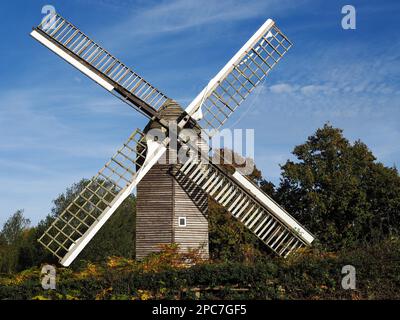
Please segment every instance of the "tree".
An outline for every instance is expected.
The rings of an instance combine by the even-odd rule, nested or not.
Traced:
[[[19,248],[18,261],[16,268],[16,271],[24,270],[33,266],[39,266],[45,263],[48,264],[57,264],[57,259],[38,242],[39,238],[53,221],[55,217],[48,215],[47,217],[39,222],[37,226],[34,227],[27,230],[24,238]]]
[[[23,215],[23,210],[17,210],[4,224],[1,233],[5,241],[8,245],[11,245],[17,243],[21,238],[23,231],[27,229],[28,228],[30,224],[30,220],[25,218]]]
[[[297,162],[288,161],[281,167],[283,172],[281,181],[277,194],[278,199],[286,208],[293,215],[310,229],[325,248],[334,249],[365,241],[379,240],[393,233],[398,233],[400,223],[398,213],[400,209],[400,178],[395,168],[388,168],[379,163],[375,162],[376,158],[363,142],[357,141],[352,144],[343,137],[342,130],[325,123],[324,128],[318,129],[305,143],[295,147],[293,153],[297,158]]]
[[[16,270],[18,263],[19,250],[21,246],[27,231],[31,221],[23,216],[23,210],[18,210],[5,222],[1,231],[0,242],[0,266],[1,272],[5,272],[9,273]]]
[[[209,226],[209,233],[210,255],[212,259],[226,261],[247,261],[252,260],[261,255],[267,253],[265,247],[243,224],[238,221],[224,208],[214,201],[210,199],[209,204],[208,216]]]

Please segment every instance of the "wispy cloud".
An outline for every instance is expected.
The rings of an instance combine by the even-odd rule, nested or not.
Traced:
[[[295,90],[294,86],[286,83],[281,83],[279,84],[271,85],[269,88],[272,93],[281,94],[287,93],[291,93],[295,91]]]
[[[134,13],[124,21],[114,27],[113,30],[126,30],[130,34],[143,34],[173,32],[180,31],[207,24],[216,23],[233,22],[261,16],[265,17],[265,11],[271,15],[304,4],[305,1],[300,1],[295,4],[291,1],[285,0],[258,0],[249,2],[244,5],[242,1],[234,0],[208,1],[184,0],[175,0],[173,1],[163,1],[156,5]]]
[[[16,148],[36,146],[40,145],[50,147],[50,145],[42,142],[50,138],[55,148],[62,145],[67,137],[73,138],[88,131],[94,137],[96,132],[89,131],[100,126],[114,126],[113,120],[107,123],[107,119],[112,120],[128,117],[134,119],[139,115],[114,97],[91,93],[90,90],[82,90],[76,87],[52,88],[43,88],[37,87],[32,89],[20,88],[14,88],[4,92],[0,92],[0,128],[3,138],[0,144],[3,148],[14,145]]]
[[[127,47],[135,42],[141,44],[144,42],[150,43],[159,37],[189,31],[198,31],[198,28],[205,27],[213,25],[214,31],[209,30],[209,34],[217,34],[215,25],[220,25],[224,29],[233,29],[238,21],[244,21],[253,18],[261,18],[265,19],[282,12],[290,13],[291,11],[310,1],[307,0],[299,0],[295,2],[288,0],[255,0],[244,3],[239,0],[223,0],[217,1],[209,0],[205,1],[189,0],[174,0],[170,1],[165,1],[144,3],[140,6],[135,6],[133,10],[127,8],[123,17],[118,23],[98,32],[103,39],[107,39],[107,44],[114,48]],[[167,42],[162,41],[154,44],[156,48],[168,46]],[[191,40],[194,44],[203,40],[194,36]],[[171,38],[170,43],[172,49],[175,42]]]

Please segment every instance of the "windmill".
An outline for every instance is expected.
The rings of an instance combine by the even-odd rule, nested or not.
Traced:
[[[176,242],[184,248],[203,246],[203,257],[208,257],[207,198],[211,198],[221,205],[280,257],[285,257],[302,247],[310,245],[314,237],[279,205],[237,170],[232,172],[208,160],[209,152],[200,152],[200,158],[189,156],[184,163],[172,164],[159,162],[167,155],[172,143],[172,130],[169,125],[172,120],[176,123],[175,134],[191,127],[197,133],[202,129],[208,129],[210,137],[217,132],[234,111],[260,83],[291,47],[291,42],[278,28],[273,20],[269,18],[185,109],[164,94],[57,13],[54,13],[31,32],[31,36],[124,102],[150,119],[149,123],[144,130],[135,130],[124,144],[55,220],[38,240],[46,248],[56,256],[62,265],[69,266],[125,199],[137,188],[137,227],[136,252],[139,259],[156,250],[158,244]],[[193,145],[178,134],[178,145],[187,147],[193,155]],[[161,138],[147,133],[156,127],[165,135]]]

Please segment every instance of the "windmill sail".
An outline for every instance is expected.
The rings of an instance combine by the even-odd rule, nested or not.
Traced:
[[[278,29],[273,20],[268,19],[259,29],[234,56],[208,84],[189,105],[184,111],[198,121],[200,125],[203,129],[208,129],[214,132],[219,129],[236,109],[246,98],[260,83],[270,71],[280,60],[290,48],[292,44],[286,36]]]
[[[162,143],[150,141],[145,142],[145,136],[140,130],[136,130],[116,153],[78,195],[54,221],[38,241],[57,257],[62,265],[69,266],[76,257],[119,206],[131,193],[136,185],[165,152],[169,139],[165,139]]]
[[[76,27],[58,14],[54,14],[49,20],[49,22],[44,21],[31,32],[31,36],[96,82],[109,91],[117,92],[126,101],[128,101],[149,117],[156,116],[158,108],[166,102],[168,97],[128,67],[91,39]]]
[[[231,175],[213,164],[206,164],[195,159],[190,159],[175,174],[176,178],[181,181],[190,181],[205,191],[208,195],[225,208],[271,249],[280,256],[286,257],[292,252],[306,246],[310,245],[314,239],[313,235],[302,226],[280,206],[246,178],[237,171]]]
[[[212,198],[241,222],[262,241],[277,254],[285,257],[299,248],[310,245],[314,238],[312,234],[303,227],[279,205],[246,178],[236,171],[233,175],[223,170],[214,164],[206,164],[196,159],[190,159],[175,173],[176,179],[190,181],[205,191]],[[259,29],[188,106],[185,111],[200,124],[201,128],[209,130],[208,134],[213,135],[217,132],[235,110],[259,84],[290,48],[292,44],[284,34],[280,31],[272,20],[268,19]]]

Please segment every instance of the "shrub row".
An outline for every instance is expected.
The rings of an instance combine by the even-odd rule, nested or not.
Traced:
[[[56,290],[42,290],[39,269],[35,268],[13,276],[0,278],[0,299],[155,299],[191,299],[195,298],[206,299],[400,299],[400,246],[398,240],[392,240],[371,247],[333,254],[323,253],[315,251],[303,253],[288,260],[272,259],[257,262],[252,264],[223,262],[198,264],[189,268],[181,268],[164,266],[161,270],[149,271],[139,265],[128,265],[122,268],[90,264],[78,273],[65,269],[58,269]],[[344,290],[341,285],[342,276],[342,267],[349,264],[356,268],[356,290]]]

